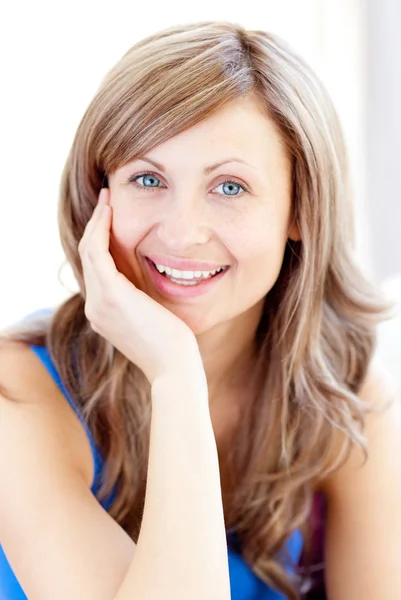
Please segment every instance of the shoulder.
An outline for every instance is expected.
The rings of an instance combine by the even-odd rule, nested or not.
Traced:
[[[400,556],[401,524],[399,517],[401,513],[401,401],[399,389],[390,375],[383,366],[376,362],[371,366],[358,395],[368,410],[365,426],[366,455],[357,447],[353,448],[345,464],[325,481],[323,489],[327,502],[326,541],[326,575],[330,597],[343,599],[362,597],[368,600],[380,597],[384,599],[397,597],[401,590],[401,560]]]
[[[8,340],[2,340],[0,343],[0,385],[3,391],[7,391],[7,396],[12,396],[12,400],[22,404],[46,403],[53,394],[57,399],[58,393],[57,387],[53,380],[42,365],[29,345],[18,341]]]
[[[21,342],[3,339],[0,343],[0,404],[4,422],[7,426],[7,418],[12,419],[13,423],[27,419],[32,422],[32,426],[37,428],[37,435],[47,435],[49,439],[59,440],[65,449],[65,458],[78,468],[90,486],[92,481],[93,473],[93,460],[89,441],[82,425],[55,381],[29,345]]]
[[[357,446],[353,447],[345,464],[326,480],[324,485],[326,493],[330,496],[345,492],[344,485],[351,485],[349,478],[356,481],[357,474],[372,473],[384,461],[388,463],[389,453],[394,454],[399,451],[399,457],[401,461],[401,400],[400,391],[391,375],[379,361],[375,360],[370,366],[358,393],[359,398],[366,413],[365,419],[364,434],[366,445],[366,454]]]
[[[367,407],[377,407],[378,410],[382,409],[384,414],[389,407],[393,406],[397,406],[397,399],[399,399],[400,390],[390,373],[380,360],[376,359],[371,363],[364,381],[358,393],[359,397]]]

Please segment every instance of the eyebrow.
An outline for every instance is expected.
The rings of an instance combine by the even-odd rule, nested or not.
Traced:
[[[249,166],[252,168],[256,168],[251,165],[243,160],[242,159],[233,157],[220,162],[215,163],[209,166],[204,169],[204,174],[207,175],[221,166],[225,164],[233,162],[238,162]],[[137,160],[142,160],[150,163],[158,169],[163,172],[167,171],[161,164],[153,160],[146,156],[139,156],[134,159]]]

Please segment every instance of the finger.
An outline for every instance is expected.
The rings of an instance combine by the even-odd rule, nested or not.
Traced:
[[[92,237],[102,217],[102,211],[104,206],[107,206],[110,200],[110,191],[106,188],[103,187],[99,195],[99,201],[90,220],[88,222],[78,248],[81,260],[86,289],[87,288],[98,291],[97,289],[99,285],[98,278],[93,271],[93,262],[97,252],[100,250],[96,248],[96,237],[94,245]],[[110,228],[111,223],[110,221],[109,226]],[[111,210],[110,206],[108,210]]]
[[[92,229],[92,226],[96,224],[100,217],[103,207],[104,206],[109,203],[110,199],[110,190],[107,188],[102,188],[99,193],[98,197],[98,201],[96,206],[91,217],[88,222],[89,228],[90,233]]]
[[[110,203],[110,189],[108,188],[101,188],[100,192],[99,193],[97,207],[101,208],[105,205]]]
[[[90,245],[87,250],[86,254],[92,270],[97,279],[104,283],[110,283],[110,279],[117,274],[116,266],[109,250],[110,240],[110,234],[112,219],[112,208],[106,203],[102,208],[99,217],[94,225],[90,240]]]
[[[80,248],[86,246],[88,238],[90,237],[94,228],[100,217],[103,206],[110,202],[110,190],[107,188],[101,188],[98,198],[98,202],[93,212],[91,217],[87,223],[84,230],[80,243]]]

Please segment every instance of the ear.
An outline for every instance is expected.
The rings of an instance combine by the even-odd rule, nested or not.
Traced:
[[[301,237],[298,225],[295,219],[291,226],[289,231],[288,234],[288,238],[292,240],[297,242],[301,240]]]

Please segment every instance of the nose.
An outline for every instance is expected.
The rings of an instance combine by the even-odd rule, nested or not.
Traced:
[[[173,254],[180,256],[185,256],[187,250],[193,246],[207,243],[210,237],[210,226],[208,222],[207,209],[204,204],[206,199],[196,197],[191,200],[177,197],[165,205],[163,211],[158,220],[158,236],[162,243],[163,247]]]

